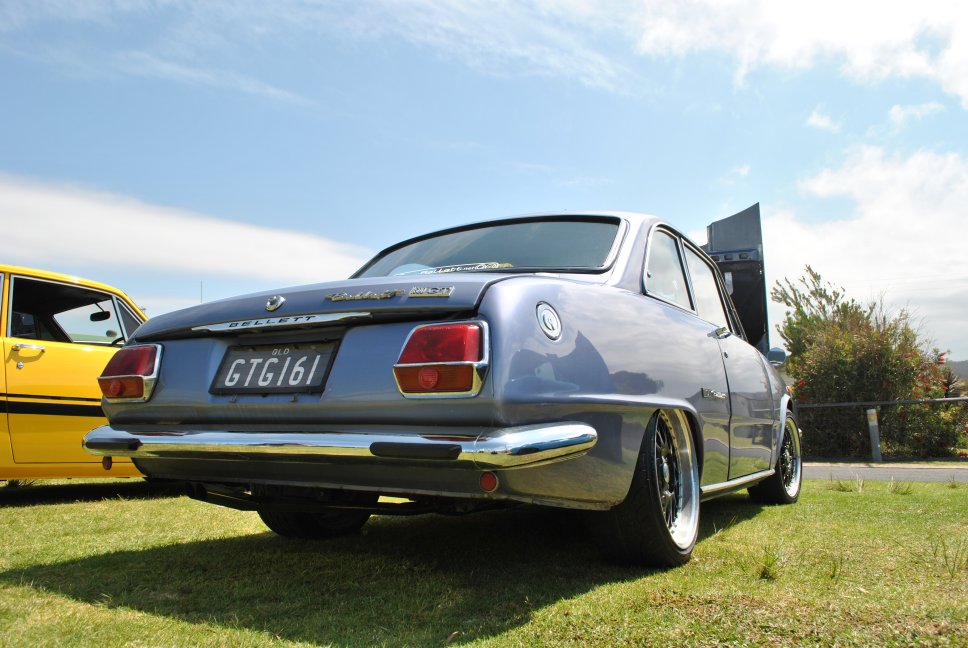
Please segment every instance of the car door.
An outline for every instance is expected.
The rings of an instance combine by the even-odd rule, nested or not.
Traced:
[[[727,377],[730,411],[730,446],[729,479],[734,479],[769,468],[774,436],[774,411],[769,379],[762,355],[744,340],[741,327],[730,319],[724,296],[714,268],[706,258],[689,244],[684,244],[684,252],[698,316],[711,323],[711,333],[719,342]]]
[[[654,229],[649,240],[644,282],[646,294],[677,308],[669,310],[662,331],[649,331],[651,335],[663,335],[670,350],[666,358],[673,361],[665,374],[666,386],[672,393],[679,393],[689,399],[701,419],[704,456],[701,485],[706,486],[725,482],[728,478],[730,453],[728,384],[720,347],[717,340],[710,333],[715,327],[697,319],[684,266],[683,249],[678,235],[664,227]]]
[[[7,419],[7,393],[5,371],[1,371],[0,376],[0,467],[7,464],[12,463],[11,447]],[[0,294],[3,298],[0,302],[0,322],[6,322],[6,296],[7,292],[6,285],[7,277],[6,273],[0,273]],[[6,327],[4,323],[0,328],[0,350],[6,358],[7,350]]]
[[[82,450],[81,439],[86,432],[104,422],[96,378],[117,349],[114,343],[125,338],[117,301],[111,294],[83,286],[13,274],[9,279],[3,342],[7,429],[14,462],[18,464],[51,463],[90,463],[100,461]]]

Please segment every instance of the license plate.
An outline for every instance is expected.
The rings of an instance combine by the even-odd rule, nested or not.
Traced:
[[[322,391],[335,348],[334,344],[292,344],[248,347],[231,347],[226,353],[210,389],[212,394],[255,394],[307,392]]]

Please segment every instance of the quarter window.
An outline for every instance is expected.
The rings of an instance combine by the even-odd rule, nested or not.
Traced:
[[[126,338],[130,338],[142,322],[131,311],[124,303],[118,300],[118,304]]]
[[[646,272],[646,291],[650,294],[680,306],[687,309],[691,308],[676,239],[666,232],[659,230],[654,233],[651,240]]]
[[[696,310],[700,317],[720,327],[728,327],[728,321],[725,312],[713,269],[694,251],[686,247],[685,253],[696,303]]]

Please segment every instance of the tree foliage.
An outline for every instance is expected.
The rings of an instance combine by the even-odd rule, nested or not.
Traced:
[[[933,349],[920,337],[906,309],[894,315],[886,312],[881,301],[864,304],[847,298],[843,291],[824,281],[819,273],[807,265],[805,275],[796,282],[785,279],[771,290],[771,298],[789,309],[778,330],[790,354],[786,369],[794,379],[794,396],[801,403],[833,403],[943,398],[952,385],[942,366],[945,354]],[[887,453],[938,457],[951,452],[968,420],[965,407],[957,405],[918,405],[881,407],[879,411],[882,448]],[[869,456],[871,450],[867,423],[862,407],[803,409],[800,414],[806,453],[817,456]]]

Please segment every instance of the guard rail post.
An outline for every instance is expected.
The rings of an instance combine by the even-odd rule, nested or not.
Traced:
[[[879,437],[879,429],[877,412],[877,408],[871,408],[866,410],[871,444],[872,461],[877,462],[882,462],[882,458]]]

